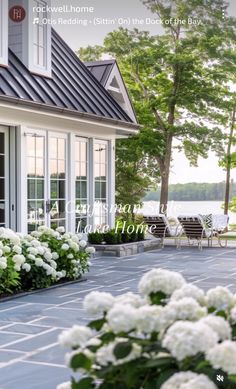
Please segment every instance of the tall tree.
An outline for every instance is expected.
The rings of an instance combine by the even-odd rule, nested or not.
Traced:
[[[224,71],[228,54],[235,46],[235,20],[228,18],[223,19],[221,9],[228,6],[224,0],[148,0],[143,2],[161,21],[164,31],[162,35],[152,36],[147,32],[135,30],[120,29],[109,34],[104,41],[104,52],[116,57],[135,106],[139,122],[143,125],[139,138],[145,153],[155,158],[161,178],[160,212],[166,212],[168,197],[168,187],[173,147],[183,150],[193,166],[197,164],[198,156],[207,157],[209,149],[219,150],[223,138],[222,125],[226,122],[221,107],[224,97],[228,92]]]

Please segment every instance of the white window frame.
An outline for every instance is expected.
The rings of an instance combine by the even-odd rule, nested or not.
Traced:
[[[7,66],[8,64],[8,0],[0,0],[0,65]]]
[[[51,77],[51,25],[47,23],[44,25],[46,38],[45,39],[45,50],[44,48],[45,61],[44,59],[45,66],[40,66],[35,63],[34,52],[34,26],[33,22],[35,17],[35,13],[33,11],[34,2],[30,2],[29,1],[28,12],[29,16],[28,21],[28,39],[29,43],[28,50],[28,66],[30,71],[37,74],[48,77]],[[51,0],[37,0],[42,6],[45,5],[51,6]],[[47,14],[46,18],[50,18],[50,14]],[[33,7],[32,4],[33,3]]]
[[[110,162],[109,159],[109,154],[110,156],[109,149],[109,140],[108,140],[96,138],[95,137],[93,145],[94,145],[97,143],[101,144],[102,145],[106,145],[106,206],[108,206],[108,212],[106,216],[105,225],[109,224],[109,217],[111,204],[110,203],[110,186],[109,167]],[[94,156],[93,161],[93,179],[92,177],[94,184],[94,196],[93,200],[95,204],[96,199],[95,194],[95,151],[93,146],[93,151]],[[94,226],[95,224],[95,214],[93,220]]]
[[[10,197],[9,188],[10,188],[9,183],[10,178],[9,159],[9,128],[4,126],[0,126],[0,132],[5,134],[4,135],[4,158],[5,164],[4,175],[5,173],[4,180],[5,186],[4,190],[5,194],[4,193],[5,200],[4,198],[5,208],[5,227],[9,227],[10,218],[9,220],[10,212],[10,208],[9,195]]]

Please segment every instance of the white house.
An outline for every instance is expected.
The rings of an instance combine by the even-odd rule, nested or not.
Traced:
[[[5,226],[21,232],[33,231],[40,223],[49,226],[65,226],[68,231],[74,231],[86,224],[94,225],[108,223],[111,227],[114,223],[114,213],[106,212],[115,202],[115,162],[114,149],[115,139],[136,133],[138,127],[131,103],[116,64],[114,61],[105,83],[100,81],[97,74],[93,75],[96,64],[83,64],[58,34],[47,24],[42,23],[48,16],[44,7],[50,1],[38,0],[0,0],[0,226]],[[33,12],[35,6],[40,7],[41,11]],[[92,208],[96,203],[95,212]]]

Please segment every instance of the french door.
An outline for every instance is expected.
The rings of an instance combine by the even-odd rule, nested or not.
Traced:
[[[10,227],[9,222],[9,127],[0,126],[0,227]]]
[[[66,211],[67,189],[67,135],[62,133],[54,133],[43,131],[36,131],[26,134],[26,147],[27,169],[27,220],[28,232],[35,230],[41,225],[45,225],[52,228],[60,226],[66,227],[67,222]]]

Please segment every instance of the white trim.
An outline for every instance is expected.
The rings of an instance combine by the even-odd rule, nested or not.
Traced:
[[[28,3],[28,50],[27,59],[28,67],[30,71],[47,77],[51,77],[51,25],[48,23],[44,25],[44,26],[46,30],[46,53],[45,51],[46,59],[46,63],[45,67],[37,66],[34,62],[34,26],[33,21],[35,16],[33,12],[32,2],[30,0]],[[41,1],[49,6],[51,6],[51,0],[43,0]],[[47,18],[50,18],[50,15],[47,15]]]
[[[125,128],[118,124],[104,121],[99,118],[92,120],[90,118],[86,118],[71,116],[64,111],[59,114],[37,110],[1,102],[0,103],[0,112],[1,122],[4,124],[16,126],[20,124],[27,126],[32,126],[39,129],[43,127],[54,130],[57,128],[59,132],[69,128],[67,131],[71,131],[85,137],[97,136],[99,132],[99,138],[110,139],[122,138],[132,134],[137,134],[137,130],[130,128]]]
[[[4,223],[6,227],[9,227],[10,206],[9,192],[10,186],[10,180],[9,159],[9,128],[4,126],[0,126],[0,132],[5,134],[4,135],[4,185],[4,195],[5,215],[5,221]]]
[[[117,102],[127,113],[133,121],[134,123],[138,123],[137,122],[133,108],[125,85],[119,69],[116,63],[115,63],[105,85],[106,90],[110,93]],[[119,89],[111,85],[114,77],[119,87]],[[122,104],[122,102],[118,100],[121,95],[125,103]]]
[[[115,212],[111,213],[110,210],[112,206],[112,209],[115,209],[115,141],[113,140],[108,142],[108,189],[109,187],[108,194],[108,204],[109,206],[108,223],[111,229],[115,227]]]
[[[7,66],[8,64],[8,0],[0,0],[0,64],[3,65]]]
[[[93,229],[95,224],[94,221],[93,209],[95,198],[95,189],[94,168],[94,145],[95,141],[94,137],[89,139],[88,148],[88,197],[89,211],[88,224],[92,226]]]
[[[14,127],[10,127],[9,130],[9,148],[10,162],[9,166],[10,170],[10,186],[9,191],[10,207],[9,224],[11,229],[16,230],[16,214],[17,210],[16,199],[17,194],[16,191],[16,179],[17,181],[16,172],[16,128]]]
[[[73,233],[75,232],[75,142],[76,136],[72,133],[69,134],[68,145],[68,177],[68,200],[70,204],[66,210],[68,215],[68,230]]]

